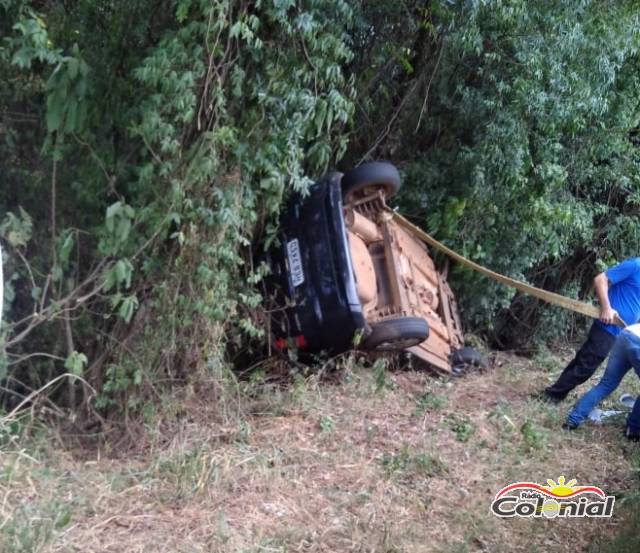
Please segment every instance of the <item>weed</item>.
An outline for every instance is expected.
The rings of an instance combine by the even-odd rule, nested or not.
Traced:
[[[635,475],[640,475],[640,448],[634,448],[631,453],[628,457],[632,470],[637,474]]]
[[[403,444],[401,451],[397,454],[385,454],[382,458],[381,463],[388,477],[392,476],[395,473],[406,470],[407,467],[410,461],[410,456],[408,444]]]
[[[325,415],[321,415],[319,419],[319,426],[322,432],[329,433],[333,431],[335,426],[335,421],[331,416]]]
[[[372,368],[375,384],[375,392],[379,394],[384,392],[385,390],[393,388],[393,382],[388,379],[388,360],[382,356],[374,360]]]
[[[309,411],[315,403],[312,394],[312,388],[310,385],[310,381],[301,374],[299,373],[295,373],[293,379],[293,384],[290,395],[292,402],[297,405],[304,409],[302,410]]]
[[[252,426],[248,421],[244,419],[240,419],[239,424],[238,422],[239,429],[236,441],[240,443],[248,443],[252,432]]]
[[[72,522],[74,509],[81,500],[70,493],[73,481],[66,473],[59,471],[55,464],[43,461],[48,460],[50,452],[41,434],[43,427],[33,416],[32,412],[23,412],[2,427],[6,439],[0,447],[0,550],[4,553],[28,553],[40,551],[50,542],[54,535],[62,530]]]
[[[220,471],[219,460],[206,449],[197,449],[197,450],[181,452],[164,458],[158,461],[153,471],[157,477],[167,484],[176,498],[188,498],[206,489],[210,483],[216,480]]]
[[[448,468],[445,462],[440,457],[425,453],[421,453],[415,456],[414,461],[415,465],[419,470],[423,474],[430,477],[437,476],[442,476],[448,472]]]
[[[466,416],[460,415],[450,415],[447,419],[447,426],[456,434],[456,439],[461,442],[467,442],[476,429],[471,422]]]
[[[507,443],[514,431],[517,431],[517,427],[514,421],[514,415],[510,404],[502,401],[497,403],[493,410],[489,413],[487,417],[498,430],[501,436],[505,437],[505,443]]]
[[[543,371],[549,373],[559,371],[564,365],[564,361],[555,355],[545,346],[541,346],[533,358],[533,362]]]
[[[411,452],[408,444],[404,444],[398,454],[385,454],[380,461],[388,478],[396,476],[402,479],[412,476],[422,476],[431,477],[443,475],[448,472],[448,468],[445,462],[438,457],[424,452],[415,454]]]
[[[24,504],[17,508],[0,533],[0,550],[4,553],[32,553],[41,550],[51,539],[55,532],[60,531],[71,522],[72,516],[68,505],[55,501],[43,504]]]
[[[447,398],[441,395],[435,394],[432,392],[426,392],[426,393],[418,397],[416,401],[416,405],[415,416],[421,416],[428,411],[438,411],[444,408],[447,403]]]
[[[521,433],[525,443],[529,448],[537,450],[542,450],[546,449],[547,443],[547,438],[545,433],[531,420],[527,420],[520,426],[520,433]]]

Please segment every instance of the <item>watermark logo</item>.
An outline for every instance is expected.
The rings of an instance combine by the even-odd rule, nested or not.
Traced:
[[[501,489],[496,495],[491,505],[491,511],[497,516],[505,518],[517,517],[530,518],[577,518],[581,517],[608,518],[612,516],[615,500],[615,496],[607,496],[601,488],[594,486],[578,486],[576,479],[572,479],[567,482],[564,476],[560,476],[556,482],[548,478],[546,486],[529,482],[519,482],[511,484]]]

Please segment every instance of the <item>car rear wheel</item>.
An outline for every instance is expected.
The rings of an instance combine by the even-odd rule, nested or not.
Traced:
[[[382,189],[387,200],[396,194],[400,188],[401,184],[400,176],[397,168],[392,164],[387,162],[377,161],[361,165],[345,173],[342,178],[342,192],[345,204],[353,201]]]
[[[402,317],[400,318],[390,319],[371,324],[371,332],[365,339],[363,343],[363,348],[369,350],[402,350],[416,345],[427,339],[429,335],[429,328],[427,322],[423,319],[415,317]]]

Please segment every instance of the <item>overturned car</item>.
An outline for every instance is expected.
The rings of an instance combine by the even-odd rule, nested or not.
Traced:
[[[326,175],[310,188],[308,195],[293,195],[281,218],[277,244],[265,256],[271,272],[265,281],[265,293],[271,300],[271,331],[276,349],[296,348],[313,352],[326,351],[332,355],[356,348],[372,351],[406,351],[439,371],[450,372],[453,367],[464,364],[482,364],[486,362],[474,349],[463,347],[463,337],[456,301],[443,273],[437,270],[423,242],[393,221],[386,203],[400,188],[401,182],[397,169],[388,162],[370,162],[342,174],[337,172]]]

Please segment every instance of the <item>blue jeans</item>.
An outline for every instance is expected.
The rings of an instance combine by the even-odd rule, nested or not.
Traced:
[[[638,376],[640,376],[640,337],[624,329],[617,337],[609,355],[609,360],[605,371],[599,383],[590,390],[581,398],[567,417],[568,422],[578,425],[582,424],[587,418],[592,409],[612,393],[616,389],[627,372],[633,368]],[[640,405],[638,409],[634,408],[629,416],[627,425],[632,432],[640,432]]]

